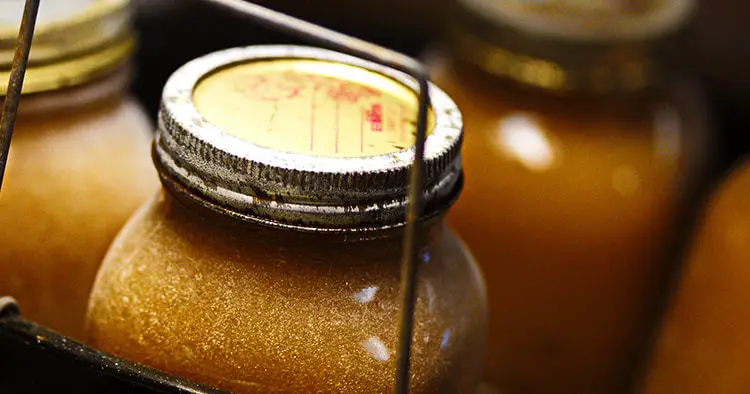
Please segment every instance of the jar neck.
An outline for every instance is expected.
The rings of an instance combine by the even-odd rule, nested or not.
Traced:
[[[182,195],[173,191],[168,187],[163,187],[162,192],[167,205],[173,208],[174,213],[183,220],[188,220],[193,223],[202,223],[207,231],[229,231],[233,233],[282,245],[321,245],[329,247],[339,244],[350,246],[354,244],[367,245],[376,245],[400,248],[403,242],[404,232],[404,227],[376,230],[369,229],[361,232],[310,232],[276,227],[248,221],[220,213]],[[426,244],[431,243],[442,237],[447,229],[444,219],[444,215],[440,214],[420,222],[420,239],[419,244]]]
[[[79,86],[31,94],[22,96],[19,104],[18,117],[20,122],[33,121],[50,116],[55,116],[59,114],[72,115],[80,111],[87,111],[93,106],[100,105],[125,94],[132,78],[132,69],[130,65],[126,65],[112,73],[101,78]],[[4,98],[0,97],[0,106]]]

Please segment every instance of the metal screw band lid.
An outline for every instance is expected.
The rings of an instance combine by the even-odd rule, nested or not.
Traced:
[[[246,220],[311,231],[357,231],[401,226],[404,221],[409,173],[414,156],[412,123],[405,125],[410,144],[383,143],[390,122],[387,105],[392,98],[369,85],[358,88],[376,98],[366,102],[374,111],[375,123],[366,119],[362,102],[352,97],[352,82],[367,84],[366,80],[382,82],[385,90],[405,89],[416,101],[416,82],[405,74],[380,65],[328,50],[295,46],[257,46],[224,50],[192,61],[175,72],[165,86],[153,156],[166,185],[173,185],[218,210]],[[437,87],[431,86],[431,126],[425,149],[426,181],[426,216],[439,214],[453,202],[461,187],[460,147],[462,135],[461,114],[453,101]],[[335,124],[335,148],[325,148],[309,134],[309,114],[317,119],[317,124],[330,146],[333,134],[329,129]],[[212,76],[229,73],[224,80],[233,81],[222,93],[203,98]],[[335,93],[351,99],[344,102],[326,100],[327,109],[314,105],[319,89],[330,82],[329,96]],[[281,91],[262,90],[265,83],[279,68]],[[247,85],[268,101],[242,103]],[[282,91],[283,98],[293,97],[295,105],[312,100],[312,108],[294,107],[272,95]],[[309,90],[309,69],[318,70],[323,77],[315,80],[316,90]],[[404,116],[416,118],[416,105],[412,112],[407,107]],[[352,139],[357,139],[357,149],[340,153],[352,145]],[[363,126],[377,127],[365,136]],[[374,140],[369,149],[365,143],[365,137]],[[321,124],[321,117],[332,117],[328,123]],[[284,136],[269,140],[268,134]]]
[[[629,0],[607,1],[577,0],[510,0],[502,1],[480,0],[458,0],[457,21],[451,29],[454,46],[460,55],[490,73],[516,80],[522,83],[554,91],[588,91],[603,93],[639,90],[652,85],[669,76],[672,58],[679,51],[675,48],[696,8],[695,0]]]
[[[33,93],[53,90],[82,84],[98,77],[110,73],[123,65],[132,53],[134,46],[131,4],[129,0],[67,0],[63,1],[44,1],[40,3],[39,18],[35,31],[27,71],[22,93]],[[0,0],[0,96],[5,94],[17,38],[20,13],[23,8],[24,0]]]
[[[587,0],[520,0],[498,1],[476,0],[458,0],[467,11],[494,23],[535,35],[572,41],[605,42],[648,40],[678,31],[694,11],[696,5],[694,0],[617,0],[613,1]]]

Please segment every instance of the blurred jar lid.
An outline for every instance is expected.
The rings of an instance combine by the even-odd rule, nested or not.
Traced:
[[[132,14],[129,0],[68,0],[64,1],[41,1],[29,62],[23,89],[23,93],[33,93],[52,90],[81,84],[111,72],[123,64],[132,52],[133,47]],[[5,0],[0,3],[0,95],[5,95],[25,1],[21,0]]]
[[[456,49],[468,60],[492,73],[545,89],[560,91],[582,90],[601,93],[639,90],[663,79],[669,72],[664,54],[669,53],[695,11],[695,0],[626,0],[606,1],[584,0],[458,0],[457,18],[452,31]]]

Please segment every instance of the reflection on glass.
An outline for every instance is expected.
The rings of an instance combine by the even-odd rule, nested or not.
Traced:
[[[514,114],[503,118],[499,123],[496,138],[496,143],[505,154],[514,158],[530,170],[538,172],[548,170],[555,163],[556,153],[553,147],[544,132],[542,127],[536,119],[531,116],[523,114]]]
[[[429,250],[425,249],[424,249],[422,254],[423,262],[424,263],[429,263],[431,260],[431,258]]]
[[[452,329],[448,328],[443,333],[441,341],[441,348],[444,349],[450,344],[451,334],[451,330]]]
[[[365,304],[370,302],[374,299],[378,289],[378,286],[369,286],[359,291],[354,293],[353,296],[354,300],[362,304]]]
[[[428,281],[424,281],[424,287],[427,295],[428,307],[428,311],[433,312],[434,310],[435,301],[436,297],[436,293],[434,288],[432,284]]]
[[[387,361],[390,357],[390,352],[388,349],[378,337],[374,336],[367,340],[362,342],[362,347],[370,356],[376,360],[381,361]]]
[[[665,106],[656,111],[654,122],[655,153],[660,157],[669,158],[676,158],[680,152],[681,136],[680,131],[682,127],[679,114],[675,108],[670,106]]]

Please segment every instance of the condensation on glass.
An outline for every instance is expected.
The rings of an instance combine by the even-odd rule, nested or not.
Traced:
[[[464,114],[466,128],[463,161],[467,175],[464,192],[447,218],[475,255],[484,272],[488,287],[489,329],[485,376],[499,389],[514,393],[615,393],[626,387],[653,316],[654,300],[660,297],[684,200],[701,183],[712,157],[700,93],[672,56],[695,5],[689,0],[631,1],[557,1],[553,2],[460,0],[450,32],[451,40],[446,51],[436,49],[424,55],[436,83],[455,99]]]
[[[158,187],[158,179],[149,162],[150,123],[141,108],[127,93],[129,78],[128,62],[134,46],[129,4],[126,0],[79,0],[73,1],[42,1],[33,43],[0,200],[0,288],[0,294],[11,295],[17,299],[26,317],[76,339],[82,337],[84,317],[89,293],[99,265],[111,241],[128,218]],[[0,100],[5,96],[24,0],[11,0],[0,3]]]
[[[415,80],[385,67],[323,49],[289,46],[262,46],[225,50],[194,60],[177,71],[165,86],[153,157],[165,189],[133,217],[113,244],[95,283],[87,317],[87,339],[92,346],[170,373],[234,392],[387,392],[392,389],[398,338],[400,261],[409,172],[412,163],[417,101]],[[481,276],[470,255],[443,222],[443,215],[461,190],[460,148],[462,127],[461,114],[446,93],[433,87],[426,150],[426,209],[422,218],[411,383],[413,392],[472,392],[480,375],[485,327],[484,289]]]
[[[750,160],[744,158],[714,192],[709,200],[687,256],[683,271],[659,334],[641,393],[669,393],[688,392],[697,394],[749,392],[750,388],[750,344],[746,338],[750,329],[750,315],[747,306],[750,301],[750,184]]]

